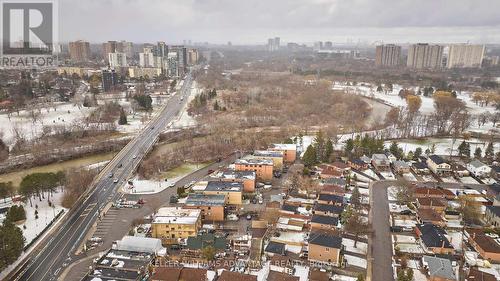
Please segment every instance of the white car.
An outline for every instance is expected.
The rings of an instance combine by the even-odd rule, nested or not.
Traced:
[[[135,155],[133,155],[133,159],[136,159],[138,157]]]
[[[239,219],[237,215],[235,214],[229,214],[228,216],[227,214],[227,219],[231,221],[237,221]]]
[[[112,182],[117,183],[120,181],[118,179],[113,179],[115,180]]]

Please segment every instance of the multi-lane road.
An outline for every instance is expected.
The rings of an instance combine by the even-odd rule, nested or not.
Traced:
[[[188,73],[181,88],[149,123],[126,147],[122,149],[108,165],[104,168],[96,179],[95,184],[84,200],[68,213],[63,223],[49,235],[41,244],[42,249],[31,256],[15,274],[11,279],[18,280],[56,280],[63,269],[63,265],[68,263],[92,226],[96,221],[104,208],[108,203],[118,198],[118,189],[131,175],[147,152],[152,148],[160,133],[164,130],[168,123],[174,120],[187,101],[191,91],[192,77]]]

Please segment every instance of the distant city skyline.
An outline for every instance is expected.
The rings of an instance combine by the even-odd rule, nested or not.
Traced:
[[[283,0],[266,1],[196,0],[177,1],[165,0],[144,0],[140,1],[120,0],[91,0],[85,1],[59,0],[61,44],[80,39],[95,43],[111,40],[125,40],[137,43],[163,40],[170,44],[186,41],[225,44],[229,41],[234,45],[265,45],[270,37],[281,37],[282,42],[312,43],[319,40],[340,43],[350,42],[367,44],[390,43],[397,43],[401,44],[422,42],[437,43],[500,43],[500,1],[490,0],[437,0],[433,1],[391,0],[356,0],[352,1],[322,0],[293,1]]]

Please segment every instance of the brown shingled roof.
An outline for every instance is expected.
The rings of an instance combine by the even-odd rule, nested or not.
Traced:
[[[454,198],[455,194],[451,191],[446,189],[435,188],[421,187],[417,187],[414,192],[416,197],[430,197],[432,196],[436,197],[438,196],[446,198]]]
[[[471,268],[467,277],[467,280],[470,281],[497,281],[496,277],[494,275],[480,271],[474,268]]]
[[[156,267],[154,273],[151,278],[152,280],[171,281],[177,281],[181,280],[184,281],[202,281],[207,279],[207,269],[191,268],[186,267],[182,268],[162,267]]]
[[[446,205],[446,204],[443,200],[435,198],[417,198],[417,200],[420,206],[424,206],[428,207],[432,206],[437,207],[445,207]]]
[[[220,276],[217,280],[218,281],[257,281],[257,276],[239,273],[237,272],[233,272],[225,270],[224,270]]]
[[[267,281],[299,281],[299,277],[293,276],[285,273],[273,271],[270,271],[268,277],[267,276]]]
[[[417,213],[420,218],[423,222],[436,222],[441,221],[443,220],[441,215],[440,215],[435,211],[431,209],[425,209],[419,208]]]

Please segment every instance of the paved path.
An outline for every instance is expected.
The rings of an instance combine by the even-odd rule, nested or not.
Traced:
[[[389,223],[390,215],[387,196],[387,187],[395,183],[388,181],[379,181],[373,183],[371,186],[371,215],[370,217],[373,230],[373,236],[371,240],[372,258],[372,281],[388,281],[393,280],[392,255],[392,242]]]

